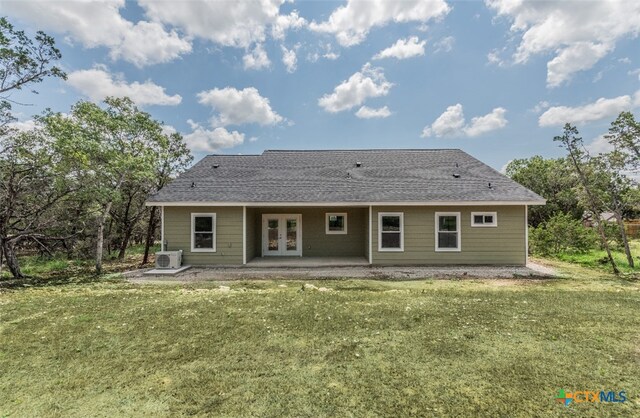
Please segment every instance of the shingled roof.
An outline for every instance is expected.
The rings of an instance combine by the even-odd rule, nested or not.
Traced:
[[[526,204],[544,204],[544,199],[459,149],[438,149],[434,150],[347,150],[291,151],[268,150],[259,155],[211,155],[204,158],[149,199],[147,204],[178,203],[232,203],[391,203],[484,202],[510,202]]]

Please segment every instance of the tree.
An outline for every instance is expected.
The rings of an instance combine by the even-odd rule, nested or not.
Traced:
[[[578,177],[583,191],[585,195],[586,204],[596,220],[596,224],[602,245],[606,252],[610,264],[615,274],[620,273],[615,261],[613,258],[603,223],[599,218],[605,207],[601,197],[597,193],[597,189],[594,185],[593,180],[589,176],[590,163],[588,154],[584,150],[583,140],[579,135],[577,128],[567,123],[564,127],[563,135],[554,137],[554,141],[560,142],[568,153],[568,157]]]
[[[40,130],[36,129],[32,131],[13,134],[4,140],[6,148],[0,159],[0,245],[10,271],[15,279],[24,277],[20,269],[15,249],[22,242],[31,240],[42,246],[42,241],[57,239],[45,233],[57,224],[58,219],[50,214],[56,206],[61,204],[78,187],[68,164],[67,155],[57,152],[55,143]]]
[[[158,147],[157,151],[160,157],[157,165],[155,169],[155,183],[153,192],[156,192],[168,184],[171,179],[184,170],[191,164],[193,158],[182,136],[178,133],[172,133],[165,136],[163,141],[157,143]],[[158,206],[152,206],[150,210],[146,237],[145,242],[145,248],[142,265],[148,262],[150,246],[153,244],[159,221],[158,214]]]
[[[571,163],[566,158],[546,159],[540,156],[535,156],[527,159],[517,159],[510,162],[506,169],[506,174],[515,181],[535,192],[547,200],[546,205],[535,206],[529,207],[529,225],[536,227],[557,214],[562,213],[570,215],[573,219],[581,219],[584,212],[584,207],[580,200],[576,189],[579,185],[579,180],[571,167]]]
[[[605,137],[615,148],[620,153],[624,167],[630,171],[636,171],[640,170],[640,123],[635,120],[634,115],[630,112],[626,111],[621,113],[611,125],[609,132]]]
[[[41,235],[43,213],[48,211],[66,194],[55,181],[47,184],[42,175],[58,169],[50,164],[56,163],[42,152],[51,145],[40,132],[22,134],[11,128],[10,123],[15,121],[12,111],[12,103],[16,103],[9,98],[13,92],[42,81],[48,77],[66,78],[66,74],[52,63],[61,59],[60,51],[55,47],[55,40],[42,32],[38,32],[33,40],[22,31],[18,31],[4,18],[0,18],[0,262],[4,257],[11,272],[15,278],[23,277],[14,248],[23,240]]]
[[[162,131],[162,126],[147,113],[139,110],[130,99],[108,97],[105,101],[105,109],[91,102],[80,102],[73,106],[69,115],[51,114],[47,116],[49,132],[74,153],[77,163],[83,166],[83,176],[84,192],[90,194],[94,202],[95,225],[96,223],[95,261],[96,273],[101,274],[105,233],[105,227],[115,205],[122,202],[125,188],[141,184],[149,184],[154,181],[161,154],[158,153],[159,146],[166,138]],[[131,220],[127,214],[127,223]]]

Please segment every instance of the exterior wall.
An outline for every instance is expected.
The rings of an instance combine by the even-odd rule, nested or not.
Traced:
[[[246,208],[246,223],[247,221],[246,230],[246,243],[247,247],[246,250],[246,262],[250,261],[252,258],[256,257],[256,252],[259,252],[259,248],[256,248],[256,241],[255,236],[261,234],[260,229],[256,229],[257,226],[255,220],[256,210],[252,208]]]
[[[372,240],[373,264],[400,265],[440,265],[444,264],[459,265],[526,265],[526,217],[525,206],[489,206],[467,207],[372,207]],[[404,212],[404,252],[378,252],[378,212]],[[461,234],[461,252],[435,252],[435,212],[460,212]],[[471,212],[497,212],[497,227],[471,227]]]
[[[336,208],[328,207],[316,208],[306,207],[288,208],[284,207],[264,208],[252,208],[254,236],[254,257],[260,257],[262,250],[262,214],[277,214],[282,213],[301,214],[302,236],[302,257],[365,257],[368,243],[367,226],[368,207],[356,208]],[[325,225],[325,214],[330,212],[347,212],[347,234],[326,234]]]
[[[167,244],[165,249],[169,251],[176,250],[183,250],[183,264],[196,265],[242,265],[243,251],[243,242],[242,238],[243,228],[243,207],[173,207],[165,206],[164,211],[164,238]],[[216,252],[191,252],[191,213],[216,213]]]
[[[474,207],[373,207],[371,221],[369,222],[369,207],[347,208],[281,208],[247,208],[246,241],[247,261],[262,254],[262,214],[292,213],[302,215],[302,233],[303,257],[368,257],[369,229],[371,225],[371,236],[372,262],[376,265],[482,265],[524,265],[526,261],[526,210],[524,206],[478,206]],[[241,265],[243,260],[243,207],[170,207],[164,207],[164,237],[167,251],[183,249],[184,264],[197,265]],[[378,212],[404,212],[404,252],[378,252]],[[460,212],[461,234],[461,252],[435,252],[435,212]],[[191,252],[191,213],[216,213],[216,252]],[[347,212],[347,234],[325,234],[325,216],[326,212]],[[471,212],[497,212],[497,227],[471,227]]]

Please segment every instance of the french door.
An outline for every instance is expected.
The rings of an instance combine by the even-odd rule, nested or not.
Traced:
[[[301,227],[301,214],[262,214],[262,256],[302,256]]]

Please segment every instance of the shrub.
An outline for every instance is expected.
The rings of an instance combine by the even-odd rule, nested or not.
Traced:
[[[529,237],[530,251],[535,254],[546,255],[557,255],[563,253],[585,253],[597,247],[598,238],[596,233],[592,228],[588,228],[582,225],[580,221],[575,219],[569,215],[560,213],[555,215],[535,228],[531,227],[529,230]]]

